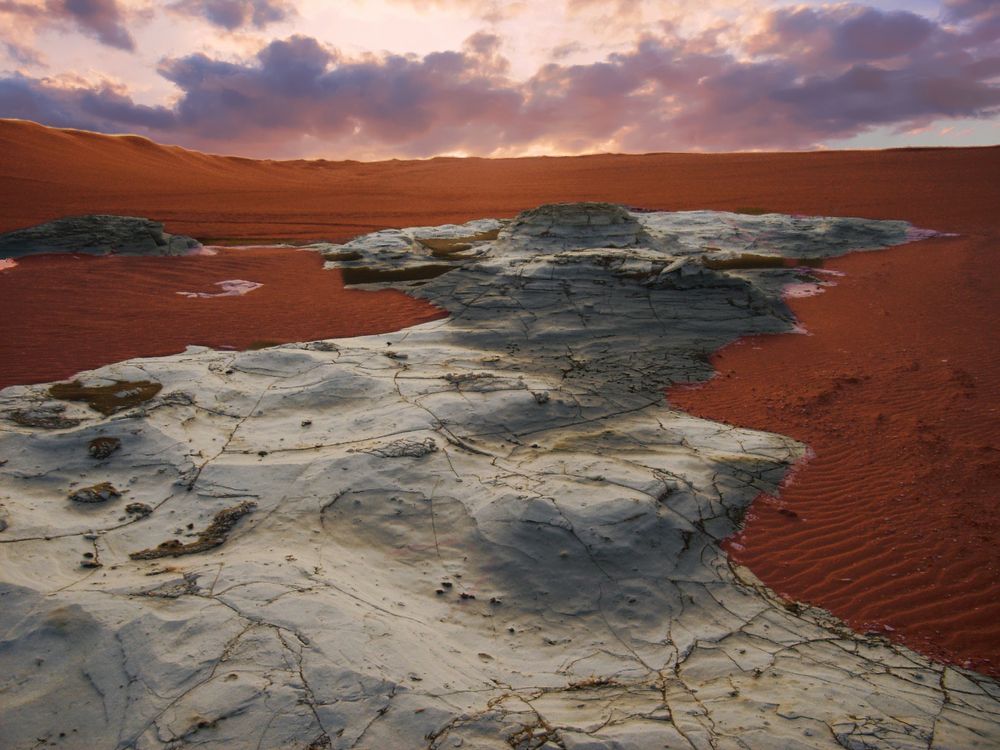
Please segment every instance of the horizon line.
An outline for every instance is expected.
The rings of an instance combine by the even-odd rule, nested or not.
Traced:
[[[799,149],[753,149],[726,151],[707,151],[703,150],[628,152],[598,151],[572,154],[562,153],[513,156],[490,156],[441,154],[424,157],[393,157],[374,159],[333,158],[316,156],[312,157],[283,158],[246,156],[208,151],[178,144],[158,141],[146,135],[129,132],[108,133],[80,128],[55,126],[24,118],[0,117],[0,123],[22,123],[45,130],[79,134],[115,139],[138,139],[162,148],[176,149],[205,156],[234,160],[280,163],[340,163],[373,164],[400,162],[428,162],[438,160],[468,161],[472,160],[495,161],[507,161],[537,159],[571,159],[616,156],[625,157],[665,155],[717,157],[725,156],[768,155],[806,155],[911,151],[976,150],[1000,148],[1000,142],[986,145],[923,145],[861,148],[863,147],[841,148],[820,147]]]

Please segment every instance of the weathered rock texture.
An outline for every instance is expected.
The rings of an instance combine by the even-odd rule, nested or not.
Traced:
[[[474,237],[501,228],[498,239],[473,242],[453,271],[416,284],[412,291],[450,309],[451,318],[387,335],[232,353],[193,348],[180,355],[117,364],[81,377],[84,385],[147,380],[164,386],[152,400],[106,417],[75,401],[57,410],[46,387],[14,387],[0,393],[2,502],[8,527],[0,536],[0,744],[11,747],[134,748],[664,748],[989,748],[1000,742],[1000,685],[971,672],[940,666],[882,639],[854,634],[822,612],[778,600],[746,571],[732,567],[719,547],[757,493],[774,489],[804,447],[786,438],[705,421],[671,410],[661,395],[665,383],[709,377],[705,355],[738,335],[789,330],[793,325],[777,291],[806,271],[771,267],[713,271],[701,260],[745,253],[816,257],[904,242],[915,234],[905,223],[722,214],[628,214],[615,206],[540,208],[504,228],[497,222],[376,233],[340,247],[316,247],[348,264],[401,270],[428,262],[432,249],[418,240]],[[123,515],[120,502],[86,507],[64,502],[68,491],[106,481],[153,512]],[[220,543],[181,558],[132,560],[130,554],[203,543],[207,535]],[[95,437],[122,436],[112,461],[95,462],[86,448]],[[60,420],[28,422],[18,415],[52,413]]]
[[[200,248],[200,243],[189,237],[166,233],[162,224],[145,218],[105,215],[87,215],[66,218],[0,235],[0,258],[15,258],[33,254],[74,252],[99,255],[110,254],[135,255],[184,255]]]

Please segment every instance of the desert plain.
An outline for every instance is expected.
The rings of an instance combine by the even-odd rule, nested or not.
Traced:
[[[991,748],[1000,743],[1000,564],[996,502],[1000,479],[1000,282],[993,271],[1000,242],[1000,147],[712,155],[668,154],[370,162],[264,161],[207,155],[145,140],[0,121],[0,233],[79,215],[147,217],[206,254],[11,254],[0,275],[0,585],[0,738],[5,747],[124,748]]]

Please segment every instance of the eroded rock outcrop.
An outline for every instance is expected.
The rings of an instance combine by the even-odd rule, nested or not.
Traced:
[[[12,258],[45,253],[69,253],[139,255],[186,255],[200,248],[200,243],[190,237],[165,233],[163,224],[144,218],[109,215],[86,215],[64,218],[32,227],[0,234],[0,258]]]
[[[8,747],[129,748],[260,748],[615,748],[988,748],[1000,743],[1000,685],[972,672],[938,665],[885,639],[855,634],[821,611],[779,599],[727,559],[719,547],[756,494],[775,488],[805,447],[786,437],[695,419],[664,403],[662,387],[711,375],[705,355],[739,335],[792,329],[779,289],[810,271],[771,264],[704,264],[732,253],[811,257],[902,243],[914,235],[905,223],[708,213],[626,215],[621,224],[638,243],[609,246],[599,222],[591,242],[583,223],[543,236],[519,230],[541,216],[624,214],[622,210],[586,206],[542,210],[519,220],[374,233],[342,246],[316,246],[339,263],[402,269],[431,262],[435,246],[496,231],[496,239],[467,241],[453,269],[410,290],[449,309],[452,317],[388,335],[283,346],[239,353],[194,348],[175,356],[126,362],[89,373],[81,382],[153,382],[163,388],[140,406],[104,415],[82,402],[58,402],[58,424],[44,425],[10,415],[55,413],[50,389],[34,386],[0,391],[0,498],[11,526],[0,534],[0,733]],[[110,480],[150,512],[121,514],[118,502],[73,508],[60,490]],[[104,434],[127,435],[111,461],[95,462],[84,447]],[[135,550],[191,551],[181,558],[129,559]],[[81,573],[80,554],[100,563]]]
[[[634,215],[621,206],[604,203],[574,203],[545,205],[522,213],[508,225],[506,232],[509,239],[529,242],[537,248],[559,247],[564,248],[623,248],[640,246],[647,239],[643,227]]]

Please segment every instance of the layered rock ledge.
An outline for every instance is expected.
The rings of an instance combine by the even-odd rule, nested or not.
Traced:
[[[238,354],[193,347],[179,356],[123,362],[80,376],[77,390],[129,392],[123,382],[160,384],[106,414],[41,385],[0,391],[0,582],[0,735],[6,747],[125,748],[555,748],[988,748],[1000,743],[1000,685],[972,672],[939,665],[882,638],[856,634],[820,610],[777,599],[745,570],[732,566],[719,547],[758,492],[773,490],[805,447],[784,437],[697,419],[668,407],[662,387],[711,376],[706,354],[740,335],[792,330],[780,287],[812,273],[773,259],[815,258],[900,244],[918,236],[903,222],[711,213],[633,213],[610,205],[547,206],[516,219],[378,232],[343,245],[314,247],[365,283],[399,285],[450,310],[452,317],[388,335],[296,344]],[[99,503],[70,503],[68,494],[106,482],[122,496]],[[98,439],[118,441],[108,454],[89,448]]]
[[[67,253],[139,255],[184,255],[201,248],[200,243],[190,237],[165,233],[163,224],[144,218],[109,215],[86,215],[64,218],[32,227],[0,234],[0,257],[9,259],[44,253]]]

